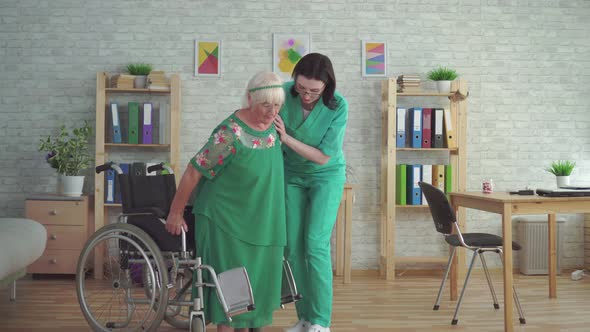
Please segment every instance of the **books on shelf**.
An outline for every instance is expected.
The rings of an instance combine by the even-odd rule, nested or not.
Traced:
[[[453,126],[455,122],[453,114],[449,108],[409,107],[397,107],[396,112],[396,148],[421,148],[425,149],[434,148],[446,148],[453,149],[457,148],[457,143]]]
[[[134,86],[134,82],[135,76],[126,74],[114,74],[110,79],[110,86],[114,88],[125,89],[132,89]]]
[[[170,82],[166,75],[164,71],[151,71],[147,78],[148,80],[148,89],[150,90],[154,90],[161,91],[170,90]]]
[[[135,102],[119,103],[115,101],[111,101],[107,106],[107,111],[105,114],[105,135],[107,143],[122,144],[169,144],[168,134],[170,134],[168,118],[169,114],[167,103],[151,102]]]
[[[400,92],[422,92],[420,76],[416,75],[400,75],[397,79],[397,83],[398,87],[397,91]]]

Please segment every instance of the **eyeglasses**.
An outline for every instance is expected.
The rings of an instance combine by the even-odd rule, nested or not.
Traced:
[[[321,95],[325,86],[320,89],[315,89],[309,90],[309,91],[302,86],[297,83],[295,85],[295,89],[299,94],[303,96],[306,95],[310,97],[315,98]]]

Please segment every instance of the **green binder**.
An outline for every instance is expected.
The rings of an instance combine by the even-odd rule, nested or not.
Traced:
[[[449,197],[449,193],[452,192],[453,188],[452,187],[453,178],[452,165],[450,164],[446,165],[445,166],[445,192],[447,195],[447,197]]]
[[[396,204],[401,205],[407,205],[406,200],[407,180],[406,165],[401,164],[396,166]]]
[[[139,103],[135,102],[128,102],[128,124],[129,122],[128,131],[128,144],[139,144],[138,134],[139,132]]]

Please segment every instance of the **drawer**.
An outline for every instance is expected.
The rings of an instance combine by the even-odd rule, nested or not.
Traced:
[[[50,225],[46,225],[47,233],[47,240],[46,249],[73,249],[81,251],[86,241],[87,234],[86,231],[86,227],[82,226],[72,226]]]
[[[87,205],[86,201],[62,201],[26,200],[26,217],[46,225],[86,225],[87,219]]]
[[[77,261],[81,250],[59,250],[47,249],[41,257],[27,268],[28,273],[58,274],[75,274],[76,272]]]

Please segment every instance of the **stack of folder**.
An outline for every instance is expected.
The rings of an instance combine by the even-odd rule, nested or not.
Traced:
[[[422,90],[420,84],[420,77],[417,75],[400,75],[397,80],[398,88],[398,92],[421,92]]]
[[[453,114],[449,108],[429,108],[415,107],[409,108],[401,107],[397,107],[396,112],[396,148],[447,148],[452,149],[457,148],[457,142],[455,138],[453,126]]]
[[[132,89],[134,86],[134,78],[136,78],[132,75],[122,74],[116,74],[111,77],[111,82],[110,86],[113,87],[123,89]]]
[[[420,181],[428,183],[438,188],[442,191],[448,194],[453,190],[453,174],[452,165],[424,165],[416,164],[412,165],[398,164],[396,167],[396,205],[427,205],[427,202],[418,184]]]
[[[151,71],[149,75],[148,76],[148,89],[153,90],[169,90],[170,88],[170,82],[167,78],[164,71]]]

